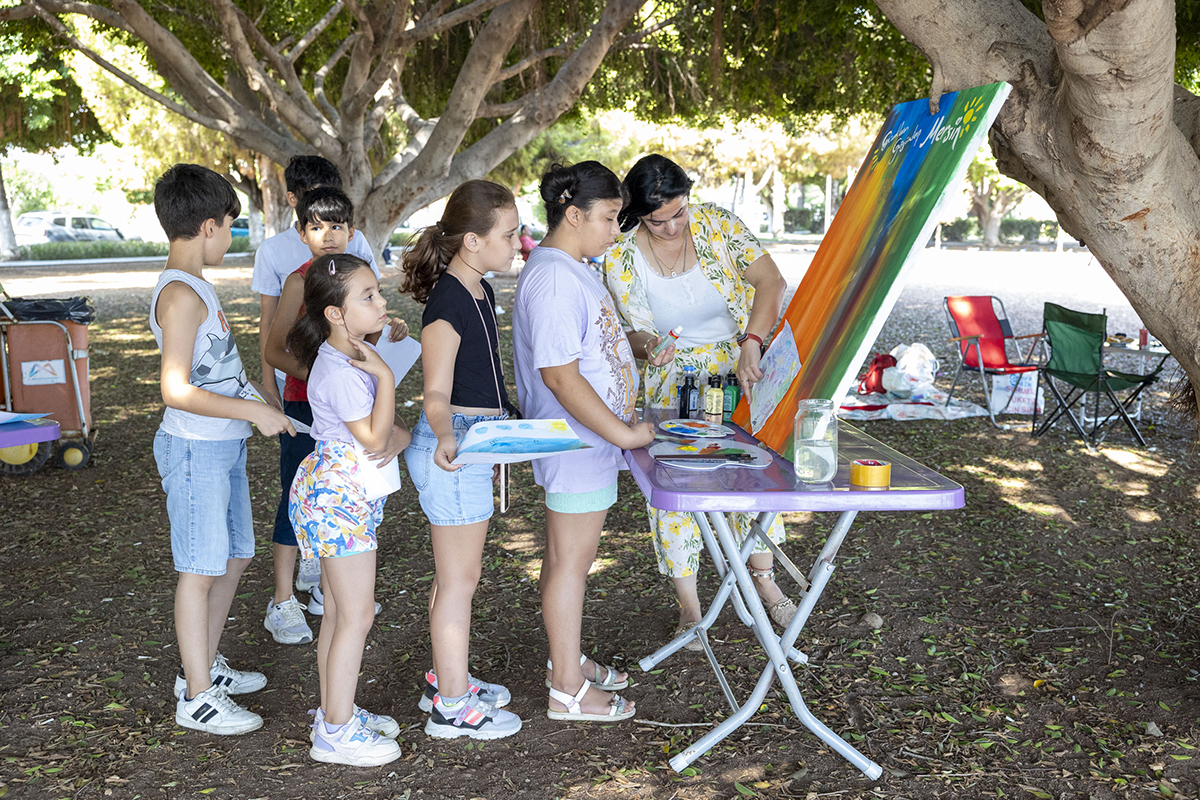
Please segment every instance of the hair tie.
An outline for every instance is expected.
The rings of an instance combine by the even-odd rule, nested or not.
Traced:
[[[438,220],[435,224],[439,234],[441,235],[445,235],[445,226],[442,221]]]
[[[336,260],[331,257],[329,264],[329,275],[333,276],[336,275]]]
[[[564,189],[562,193],[559,197],[557,202],[562,204],[571,199],[572,195],[569,189]]]

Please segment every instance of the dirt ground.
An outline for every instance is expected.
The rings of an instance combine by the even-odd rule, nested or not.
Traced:
[[[662,798],[1192,798],[1198,795],[1200,594],[1196,581],[1198,467],[1189,430],[1162,418],[1160,395],[1148,402],[1147,451],[1120,431],[1095,453],[1059,431],[1035,441],[1026,429],[999,433],[982,420],[861,424],[866,431],[964,485],[967,507],[954,512],[861,514],[838,558],[837,571],[798,644],[812,660],[796,674],[812,711],[885,768],[881,780],[869,782],[800,726],[784,699],[772,692],[758,716],[680,775],[667,762],[729,711],[702,654],[680,652],[649,674],[636,663],[668,639],[676,621],[673,594],[656,570],[642,498],[624,475],[589,586],[583,633],[587,652],[632,671],[639,718],[615,725],[560,724],[546,720],[538,582],[544,515],[528,467],[514,469],[513,509],[493,521],[475,608],[472,673],[509,686],[525,727],[516,737],[488,743],[429,740],[416,701],[429,654],[425,607],[433,567],[427,527],[410,486],[388,501],[381,539],[378,596],[382,606],[364,661],[358,702],[400,720],[403,759],[380,769],[354,769],[317,764],[307,757],[307,720],[317,689],[314,645],[278,646],[261,624],[271,588],[270,529],[278,496],[277,443],[258,436],[251,442],[249,469],[260,547],[234,606],[221,650],[235,666],[266,672],[269,687],[243,699],[266,720],[263,730],[226,739],[177,728],[170,688],[178,662],[171,621],[174,583],[164,502],[150,448],[162,410],[156,381],[158,356],[145,319],[154,266],[79,269],[59,284],[90,294],[100,313],[91,330],[91,386],[97,435],[92,463],[77,473],[48,466],[27,477],[0,476],[0,574],[8,575],[0,611],[0,798],[64,798]],[[257,303],[251,299],[248,267],[235,265],[211,271],[248,368],[257,373]],[[739,697],[747,695],[765,664],[762,653],[728,610],[714,630],[716,651]],[[940,305],[905,292],[879,338],[879,350],[903,341],[945,341]],[[788,514],[789,550],[806,570],[833,521],[828,515]],[[402,382],[397,403],[411,423],[421,408],[419,369]],[[419,308],[390,294],[390,305],[419,328]],[[511,309],[515,281],[496,280],[499,305]],[[29,289],[43,272],[0,274]],[[878,632],[860,622],[867,611],[883,618]],[[710,571],[701,576],[702,592],[717,583]]]

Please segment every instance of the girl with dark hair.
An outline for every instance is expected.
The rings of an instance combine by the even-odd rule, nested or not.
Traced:
[[[468,671],[472,599],[481,575],[483,549],[493,507],[493,468],[484,464],[454,465],[457,448],[473,423],[506,418],[509,407],[499,346],[494,294],[484,274],[508,272],[519,249],[518,218],[512,191],[496,183],[476,179],[463,184],[450,195],[440,221],[419,233],[403,259],[403,290],[425,305],[421,338],[425,404],[404,457],[429,523],[436,570],[428,604],[433,661],[419,707],[430,715],[424,732],[438,738],[497,739],[520,731],[521,718],[501,708],[512,699],[507,688],[475,679]]]
[[[607,510],[616,500],[618,471],[625,468],[622,450],[647,446],[654,438],[653,426],[638,421],[635,411],[638,383],[635,361],[610,295],[584,259],[601,256],[619,233],[617,218],[623,201],[620,183],[614,174],[596,161],[586,161],[570,167],[554,166],[542,178],[540,189],[547,213],[549,233],[533,251],[519,279],[514,312],[514,359],[523,415],[532,418],[564,418],[590,448],[532,461],[535,480],[545,491],[547,545],[540,578],[543,620],[547,630],[551,660],[547,663],[550,719],[613,721],[634,716],[634,703],[609,692],[627,687],[629,676],[584,657],[581,648],[582,609],[587,575],[594,560]]]
[[[307,370],[307,395],[312,411],[312,435],[317,447],[301,464],[289,493],[289,511],[302,555],[321,557],[324,592],[324,620],[319,634],[317,654],[321,701],[314,720],[310,755],[314,760],[358,766],[376,766],[400,758],[396,720],[359,709],[354,700],[365,641],[375,617],[374,591],[377,545],[375,531],[382,519],[384,498],[367,499],[359,473],[374,466],[359,461],[355,442],[370,452],[382,451],[392,435],[394,419],[394,383],[392,371],[365,338],[382,330],[388,319],[378,280],[367,262],[353,255],[325,255],[313,262],[304,279],[304,312],[287,337],[288,349]]]
[[[622,233],[605,257],[604,276],[636,357],[647,360],[644,369],[646,404],[648,408],[674,408],[683,367],[693,367],[703,383],[709,374],[723,376],[733,370],[747,393],[762,376],[759,364],[764,342],[779,318],[786,283],[773,260],[741,220],[715,204],[688,204],[691,181],[678,165],[657,153],[643,158],[633,166],[622,184],[630,196],[622,215]],[[649,508],[660,572],[672,578],[680,605],[678,633],[691,627],[702,618],[695,580],[701,551],[701,533],[689,514]],[[798,610],[794,601],[784,595],[773,580],[772,554],[760,541],[750,559],[750,571],[770,616],[777,624],[786,625]],[[659,357],[650,360],[650,352],[666,333],[682,324],[683,331],[677,342]],[[749,533],[754,515],[734,515],[734,531],[741,540]],[[778,516],[767,533],[772,542],[782,543],[786,534]],[[703,647],[695,638],[686,646],[697,651]]]

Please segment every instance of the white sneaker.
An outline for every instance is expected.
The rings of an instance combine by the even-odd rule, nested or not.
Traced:
[[[319,558],[306,559],[301,558],[299,564],[299,568],[295,586],[297,591],[302,592],[308,592],[314,587],[319,586],[321,573]]]
[[[210,671],[210,678],[214,686],[221,688],[229,695],[238,695],[251,693],[260,690],[266,686],[268,680],[262,673],[236,670],[229,666],[224,656],[217,653]],[[186,690],[186,681],[182,665],[177,674],[174,686],[176,697]]]
[[[315,616],[320,616],[324,614],[323,594],[319,586],[314,586],[310,592],[310,600],[307,607],[308,612]],[[382,609],[380,603],[375,602],[374,606],[375,614],[378,615]]]
[[[190,700],[186,700],[186,687],[177,698],[175,721],[181,726],[219,735],[233,735],[245,733],[261,728],[263,724],[261,716],[245,709],[230,698],[225,690],[214,685]]]
[[[378,715],[361,708],[356,703],[353,707],[353,714],[361,719],[368,729],[386,738],[396,738],[399,734],[401,728],[395,719],[386,715]],[[318,725],[324,721],[325,713],[323,707],[309,712],[315,717],[310,732],[310,742],[315,740],[315,733]]]
[[[521,729],[522,721],[516,714],[495,707],[481,700],[478,694],[469,694],[453,706],[445,706],[444,699],[437,696],[425,727],[425,734],[435,738],[455,738],[466,736],[475,739],[498,739],[513,735]]]
[[[313,634],[305,619],[303,608],[294,595],[284,602],[279,604],[269,600],[263,626],[271,632],[275,641],[284,644],[294,644],[313,642]]]
[[[353,716],[338,732],[330,732],[323,721],[315,726],[310,756],[317,761],[355,766],[378,766],[398,759],[401,755],[400,747],[394,739],[384,737],[368,729],[360,716]]]

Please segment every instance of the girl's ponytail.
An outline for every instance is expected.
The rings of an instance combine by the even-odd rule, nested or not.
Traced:
[[[286,347],[305,368],[311,370],[321,345],[331,334],[330,324],[325,316],[325,309],[331,306],[343,307],[348,291],[348,279],[356,270],[371,267],[365,260],[349,254],[335,254],[314,259],[305,274],[304,289],[304,311],[289,332],[286,341]]]
[[[424,304],[446,266],[462,246],[463,239],[468,232],[484,237],[495,227],[499,210],[516,207],[514,197],[510,189],[491,181],[473,180],[461,184],[449,197],[440,221],[420,231],[409,240],[409,247],[402,259],[403,279],[400,292],[411,295],[417,302]]]

